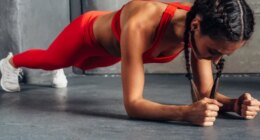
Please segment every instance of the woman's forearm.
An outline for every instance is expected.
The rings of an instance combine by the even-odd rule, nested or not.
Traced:
[[[144,99],[139,99],[132,104],[131,110],[132,111],[128,112],[130,117],[136,118],[139,119],[157,120],[174,121],[185,121],[185,114],[188,110],[188,105],[179,106],[173,105],[165,105],[154,102]]]
[[[233,112],[234,110],[234,106],[236,99],[233,99],[218,92],[217,92],[216,96],[216,100],[222,103],[223,105],[224,106],[220,108],[220,111],[225,112]],[[201,94],[199,95],[201,100],[202,99],[205,97],[209,97],[208,98],[210,97],[210,92],[206,93],[208,94]]]
[[[233,99],[222,94],[218,92],[216,95],[217,95],[216,98],[217,100],[223,104],[223,107],[220,108],[221,111],[226,112],[233,112],[234,110],[234,106],[236,99]]]

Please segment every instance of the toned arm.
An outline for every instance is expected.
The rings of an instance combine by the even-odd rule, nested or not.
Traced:
[[[142,1],[133,1],[126,5],[126,6],[122,12],[121,17],[121,39],[120,43],[121,49],[122,71],[123,95],[125,108],[129,116],[133,118],[155,120],[178,121],[187,121],[197,125],[208,126],[212,126],[216,120],[217,112],[222,104],[216,101],[211,99],[205,98],[191,105],[166,105],[154,102],[143,98],[143,94],[144,84],[145,79],[143,61],[142,57],[144,52],[151,47],[151,39],[159,22],[157,18],[161,11],[156,8],[156,3],[150,2],[146,4]],[[139,4],[139,7],[135,6]]]
[[[144,70],[142,55],[148,48],[150,43],[149,43],[151,36],[151,28],[149,24],[142,24],[146,22],[141,20],[145,20],[142,15],[135,14],[135,15],[128,16],[132,18],[126,19],[122,18],[122,22],[121,43],[120,41],[121,47],[121,51],[122,65],[121,72],[123,87],[123,95],[125,108],[129,116],[134,118],[156,120],[183,120],[183,115],[187,110],[187,106],[165,105],[147,100],[143,98],[143,93],[145,77]],[[131,13],[130,11],[126,13]],[[137,19],[139,20],[132,20]]]

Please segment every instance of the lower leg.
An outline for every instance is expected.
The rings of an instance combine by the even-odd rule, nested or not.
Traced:
[[[15,65],[13,61],[13,57],[9,59],[9,61],[10,65],[17,69],[19,67],[15,66]]]
[[[34,69],[53,70],[71,66],[73,63],[73,59],[70,57],[59,57],[58,54],[54,53],[54,54],[51,53],[47,50],[34,49],[16,55],[12,58],[9,61],[12,66],[16,68],[24,67]]]

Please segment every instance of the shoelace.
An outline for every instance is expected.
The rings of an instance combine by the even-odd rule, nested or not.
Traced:
[[[8,71],[7,74],[8,79],[7,77],[6,80],[7,81],[10,83],[17,83],[18,82],[18,78],[22,78],[23,74],[23,73],[22,69],[19,68],[13,71]]]
[[[22,79],[24,74],[22,69],[19,68],[17,71],[18,71],[18,78]]]

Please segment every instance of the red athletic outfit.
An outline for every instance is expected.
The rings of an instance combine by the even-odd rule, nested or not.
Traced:
[[[110,54],[97,42],[93,33],[93,25],[97,17],[101,15],[107,14],[109,12],[97,11],[92,11],[84,14],[80,16],[65,28],[50,46],[47,50],[34,49],[18,54],[13,57],[13,61],[16,67],[24,67],[31,68],[48,70],[52,70],[66,67],[73,66],[86,70],[93,69],[99,67],[104,67],[112,65],[120,61],[121,59]],[[151,48],[143,54],[143,59],[144,63],[163,63],[168,62],[174,59],[181,51],[178,53],[168,57],[153,58],[151,54],[158,45],[160,39],[171,19],[174,15],[176,9],[179,8],[186,10],[190,10],[190,7],[184,6],[177,3],[170,3],[164,12],[159,25],[157,33],[156,38]],[[121,32],[120,25],[120,16],[123,6],[115,15],[113,19],[111,27],[118,41],[120,41],[120,36]]]
[[[166,30],[167,25],[171,22],[170,21],[174,15],[175,14],[175,10],[178,8],[189,11],[191,8],[187,6],[181,5],[181,4],[177,2],[172,2],[174,3],[165,3],[168,4],[168,5],[163,14],[161,20],[157,29],[156,37],[152,45],[152,47],[143,54],[143,62],[146,63],[164,63],[172,61],[175,58],[180,54],[183,50],[182,50],[176,54],[172,55],[173,56],[161,57],[154,57],[151,55],[153,52],[158,46],[158,44],[163,34]],[[120,16],[121,12],[124,7],[122,7],[115,15],[112,22],[112,29],[116,38],[120,42],[121,31],[120,24]]]

